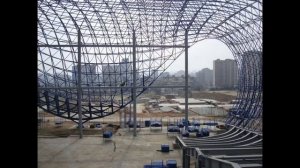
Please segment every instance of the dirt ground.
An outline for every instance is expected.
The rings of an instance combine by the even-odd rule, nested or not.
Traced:
[[[167,112],[166,112],[154,112],[150,113],[137,113],[137,117],[184,117],[184,113]]]
[[[55,117],[50,114],[47,114],[48,117],[44,120],[38,128],[37,135],[42,136],[67,137],[71,135],[79,135],[79,131],[77,128],[77,124],[73,122],[68,120],[64,120],[62,124],[58,125],[55,124],[54,119]],[[105,118],[101,119],[101,128],[90,128],[90,125],[94,123],[92,122],[88,122],[84,124],[83,134],[86,135],[95,135],[102,136],[104,130],[110,130],[115,133],[119,128],[120,127],[119,118],[119,114],[117,113],[108,117],[112,118],[111,119]],[[172,121],[180,118],[184,118],[185,114],[184,113],[166,112],[149,112],[147,113],[137,113],[137,121],[143,121],[150,118],[163,119],[163,125],[167,125],[168,121]],[[202,121],[206,120],[210,120],[214,118],[212,117],[203,117],[198,115],[198,114],[192,112],[188,114],[191,119],[200,119],[200,117]],[[217,119],[216,116],[215,119]]]
[[[69,120],[64,120],[63,124],[59,125],[54,125],[55,116],[51,114],[47,113],[42,114],[45,118],[45,119],[41,126],[38,126],[38,136],[51,136],[66,137],[72,135],[79,135],[79,131],[76,127],[76,123]],[[85,123],[85,127],[83,130],[83,135],[97,135],[101,136],[104,130],[112,130],[114,133],[118,128],[119,114],[118,112],[110,116],[106,117],[102,120],[101,125],[102,123],[102,128],[89,128],[91,123]],[[229,102],[236,98],[236,91],[204,91],[206,92],[193,91],[191,97],[198,99],[212,99],[223,102]],[[185,115],[184,113],[168,112],[160,112],[158,111],[154,112],[150,112],[146,110],[148,112],[142,112],[145,107],[143,104],[139,104],[137,108],[137,118],[161,118],[167,117],[165,118],[173,117],[177,118],[180,117],[184,117]],[[194,113],[190,113],[188,117],[199,117],[199,115]]]
[[[191,98],[202,99],[213,99],[222,102],[230,102],[232,100],[236,99],[236,95],[237,95],[236,91],[194,91],[193,90]]]
[[[67,137],[71,135],[79,135],[79,130],[75,127],[77,127],[75,122],[69,121],[65,121],[61,124],[60,125],[56,125],[52,122],[47,122],[47,121],[42,123],[40,124],[42,125],[38,126],[38,130],[37,132],[38,136],[52,136],[63,137]],[[110,131],[115,132],[118,130],[119,126],[114,123],[106,124],[101,123],[101,128],[90,128],[88,127],[92,124],[88,123],[85,123],[87,124],[84,124],[83,134],[86,135],[97,135],[102,136],[103,131],[106,130],[112,130]]]

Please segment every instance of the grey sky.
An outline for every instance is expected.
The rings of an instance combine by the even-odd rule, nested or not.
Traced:
[[[211,39],[207,39],[199,42],[189,48],[189,72],[196,72],[204,68],[208,68],[212,69],[213,67],[213,60],[220,59],[222,60],[227,59],[234,59],[232,54],[228,47],[225,44],[218,40]],[[184,58],[184,54],[180,55],[178,59],[174,61],[166,71],[172,73],[176,72],[180,70],[184,70],[185,59]]]

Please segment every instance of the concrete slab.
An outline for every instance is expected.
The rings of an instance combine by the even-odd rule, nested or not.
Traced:
[[[38,138],[38,168],[55,168],[59,167],[68,168],[131,168],[142,168],[144,164],[151,163],[151,160],[164,160],[164,164],[168,159],[175,159],[178,166],[181,166],[181,160],[180,149],[176,149],[167,153],[163,153],[156,150],[160,150],[161,144],[169,144],[172,150],[172,143],[175,139],[175,135],[174,137],[167,136],[166,132],[151,132],[148,127],[140,130],[137,137],[132,137],[132,131],[128,131],[128,129],[120,129],[113,137],[112,141],[103,141],[103,137],[91,136],[84,136],[82,140],[77,137],[72,136],[65,138]],[[116,145],[116,149],[114,152],[114,141]],[[121,136],[118,136],[120,132]]]

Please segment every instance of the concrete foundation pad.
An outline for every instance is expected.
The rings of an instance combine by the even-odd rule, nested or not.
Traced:
[[[144,128],[137,133],[137,137],[133,137],[132,131],[128,131],[128,129],[120,129],[113,137],[111,141],[103,141],[103,137],[91,136],[85,136],[81,139],[75,136],[71,136],[66,138],[38,138],[38,168],[58,168],[56,167],[70,168],[141,168],[146,164],[151,163],[151,160],[163,160],[166,164],[166,160],[173,159],[177,161],[177,166],[181,166],[181,158],[180,149],[176,149],[167,153],[156,151],[161,149],[161,144],[169,144],[172,150],[172,143],[175,139],[175,137],[168,137],[166,133],[161,132],[160,134],[156,133],[152,134],[149,128]],[[114,142],[116,146],[116,148],[114,152]],[[121,136],[118,136],[120,132]]]

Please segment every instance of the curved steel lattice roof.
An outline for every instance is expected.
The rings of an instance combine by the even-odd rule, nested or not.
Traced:
[[[132,86],[133,81],[132,58],[133,31],[135,30],[137,46],[136,50],[137,86],[150,86],[161,73],[167,69],[170,64],[184,52],[184,48],[170,46],[184,45],[185,31],[188,30],[188,43],[190,47],[197,42],[206,39],[217,39],[223,42],[229,47],[238,63],[239,71],[239,88],[238,96],[239,102],[230,113],[227,120],[227,124],[242,126],[257,131],[261,131],[262,97],[262,69],[262,2],[258,0],[220,0],[216,1],[204,0],[82,0],[75,1],[68,0],[38,0],[38,87],[57,87],[52,89],[39,89],[38,94],[39,107],[53,114],[76,121],[78,120],[77,109],[77,78],[78,34],[81,34],[81,50],[82,78],[81,84],[83,88],[82,99],[82,112],[84,121],[96,118],[100,118],[112,114],[132,101],[132,91],[129,87],[100,89],[105,86]],[[145,89],[140,87],[136,89],[139,96]]]

